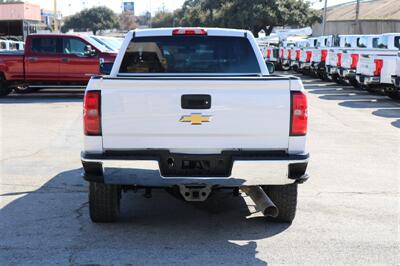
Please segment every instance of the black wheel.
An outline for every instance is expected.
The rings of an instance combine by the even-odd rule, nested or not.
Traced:
[[[89,205],[90,217],[93,222],[98,223],[106,223],[115,222],[117,219],[119,214],[120,206],[121,191],[120,186],[116,185],[111,185],[100,183],[90,182],[89,187]]]
[[[349,82],[353,87],[357,89],[361,89],[361,84],[355,79],[350,79]]]
[[[289,71],[291,69],[290,65],[283,65],[281,66],[283,71]]]
[[[336,76],[336,78],[335,82],[340,85],[348,85],[345,80],[341,77],[340,76]]]
[[[0,97],[2,97],[6,96],[11,93],[12,90],[8,85],[1,73],[0,74]]]
[[[19,86],[14,88],[14,92],[20,94],[26,94],[38,91],[39,90],[38,88],[34,88],[27,86]]]
[[[391,90],[385,90],[385,94],[389,97],[393,99],[397,99],[396,100],[400,99],[400,90],[398,89],[395,89]]]
[[[325,81],[331,81],[329,78],[329,77],[326,72],[322,72],[322,80]]]
[[[283,222],[290,223],[294,220],[296,212],[297,202],[297,184],[291,184],[287,185],[278,185],[264,186],[263,189],[277,207],[279,211],[278,216],[274,218],[272,217],[266,217],[267,220],[277,222]]]

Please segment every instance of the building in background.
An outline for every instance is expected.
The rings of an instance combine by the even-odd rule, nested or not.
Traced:
[[[14,3],[0,3],[0,36],[6,37],[10,36],[14,36],[21,40],[25,40],[25,39],[28,34],[37,32],[37,30],[41,20],[40,6],[35,4],[19,2]]]
[[[327,20],[326,24],[325,35],[334,34],[378,34],[390,32],[400,32],[400,0],[373,0],[360,3],[358,24],[355,22],[356,14],[356,3],[338,5],[327,8]],[[312,26],[314,36],[318,36],[323,35],[323,24],[317,23]]]

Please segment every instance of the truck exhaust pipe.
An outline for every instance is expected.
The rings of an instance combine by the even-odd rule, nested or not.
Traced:
[[[256,210],[261,212],[266,216],[277,217],[279,213],[279,211],[275,204],[272,201],[260,186],[244,186],[239,189],[245,193],[252,199],[256,206]]]

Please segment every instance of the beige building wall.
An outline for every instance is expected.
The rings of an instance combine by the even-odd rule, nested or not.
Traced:
[[[40,21],[41,19],[40,6],[35,4],[27,3],[7,3],[5,4],[0,4],[0,20],[27,20]]]
[[[359,21],[359,29],[353,20],[351,21],[327,21],[325,35],[336,34],[378,34],[394,32],[400,32],[400,20],[363,20]],[[323,35],[323,29],[322,24],[317,23],[312,26],[313,36],[319,36]]]

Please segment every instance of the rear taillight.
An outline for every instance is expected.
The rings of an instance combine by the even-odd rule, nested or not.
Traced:
[[[306,62],[311,62],[312,52],[310,51],[306,51]]]
[[[325,62],[326,60],[327,55],[327,51],[328,50],[325,49],[321,50],[321,62]]]
[[[173,35],[207,35],[207,31],[205,29],[197,28],[189,28],[187,29],[184,28],[180,29],[173,29],[172,34]]]
[[[342,63],[342,53],[338,53],[337,56],[337,67],[341,67]]]
[[[356,69],[357,67],[358,62],[359,58],[359,54],[351,54],[352,62],[350,67],[352,68],[350,69]]]
[[[381,71],[383,66],[383,60],[381,59],[375,59],[374,62],[375,63],[375,67],[374,76],[379,76],[381,75]]]
[[[101,115],[100,111],[101,103],[101,95],[100,91],[89,91],[85,93],[84,100],[84,111],[83,115],[84,125],[84,135],[97,136],[101,135]]]
[[[280,49],[280,58],[283,59],[284,51],[284,49]]]
[[[287,55],[289,60],[290,58],[291,60],[291,50],[288,50]]]
[[[296,50],[296,60],[300,60],[300,50]]]
[[[291,119],[290,136],[303,136],[307,134],[307,123],[308,119],[307,108],[307,100],[306,96],[303,92],[299,91],[294,91],[292,92],[291,93]]]
[[[271,50],[269,49],[267,49],[267,58],[270,58],[271,56]]]

